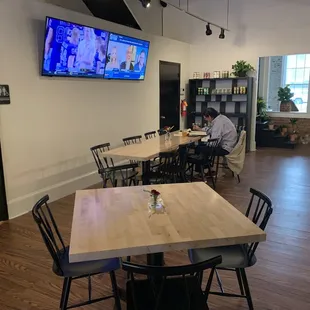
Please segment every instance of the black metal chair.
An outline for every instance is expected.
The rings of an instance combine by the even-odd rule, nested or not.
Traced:
[[[63,287],[60,304],[60,309],[63,310],[84,306],[111,298],[115,298],[115,305],[117,310],[121,310],[120,300],[114,271],[120,268],[120,259],[118,258],[77,263],[69,263],[69,247],[65,245],[48,204],[49,197],[47,194],[36,203],[32,210],[33,217],[38,226],[44,242],[53,260],[53,271],[56,275],[64,278]],[[91,276],[103,273],[110,273],[113,294],[108,296],[92,299]],[[88,301],[82,302],[68,307],[68,302],[70,291],[72,281],[81,278],[88,278]]]
[[[170,310],[174,309],[179,310],[204,310],[209,309],[207,304],[206,297],[211,285],[212,278],[215,268],[222,260],[220,256],[196,264],[172,267],[150,266],[146,266],[123,262],[123,268],[129,275],[129,279],[126,286],[127,298],[127,310]],[[202,291],[201,286],[203,270],[211,269],[210,277],[205,292]],[[134,274],[139,275],[139,280],[135,278]],[[141,279],[141,276],[147,276],[147,279]]]
[[[110,179],[113,187],[117,186],[119,179],[123,186],[135,184],[136,179],[138,172],[134,170],[138,167],[138,163],[133,163],[121,165],[114,165],[114,162],[112,158],[107,158],[103,155],[106,151],[110,150],[110,143],[103,144],[97,145],[90,148],[91,151],[98,169],[98,173],[101,177],[103,181],[103,188],[107,187],[107,183]]]
[[[122,139],[125,146],[132,144],[141,143],[142,141],[142,136],[140,135],[136,135],[138,136],[133,136],[125,138]]]
[[[188,182],[185,172],[186,172],[187,158],[189,149],[192,145],[192,143],[187,143],[189,144],[180,145],[178,149],[174,151],[166,152],[161,152],[157,159],[158,165],[154,166],[156,169],[152,168],[147,177],[150,181],[151,184],[160,184],[173,183]]]
[[[150,183],[151,184],[158,184],[177,183],[177,175],[173,169],[172,168],[177,166],[177,164],[179,160],[178,152],[176,151],[173,151],[169,152],[163,152],[159,153],[158,159],[158,164],[156,170],[151,170],[149,171],[147,176],[146,176]]]
[[[146,140],[156,137],[156,131],[151,131],[144,134]]]
[[[176,183],[177,182],[187,182],[189,181],[186,175],[187,166],[188,162],[188,157],[190,153],[189,153],[195,143],[191,141],[191,143],[180,145],[177,151],[178,152],[178,156],[173,166],[168,167],[167,170],[170,170],[175,176]]]
[[[157,131],[159,136],[165,135],[166,133],[167,132],[163,129],[158,129]]]
[[[237,277],[241,295],[229,293],[225,293],[223,287],[221,280],[217,271],[216,272],[217,279],[221,292],[208,292],[212,294],[230,297],[239,297],[247,299],[248,305],[250,310],[254,309],[248,282],[245,269],[254,265],[257,261],[255,253],[259,243],[255,242],[256,243],[248,244],[199,249],[192,249],[188,252],[191,263],[197,263],[208,259],[217,255],[222,255],[222,262],[216,269],[220,270],[233,271],[235,272]],[[263,230],[265,230],[266,226],[273,211],[271,200],[264,194],[257,190],[251,188],[250,192],[252,195],[245,215],[251,219],[257,225]]]
[[[133,136],[125,138],[122,139],[125,146],[127,146],[133,144],[142,143],[142,136],[140,135],[136,135],[138,136]],[[133,160],[128,161],[132,164],[136,164],[140,165],[140,162]],[[142,180],[141,179],[140,177],[138,181],[137,179],[137,183],[138,183]]]
[[[215,190],[215,177],[212,172],[212,168],[214,165],[215,156],[215,152],[219,142],[218,139],[210,139],[206,142],[202,143],[197,146],[196,151],[197,154],[191,155],[189,155],[187,159],[188,167],[187,171],[189,171],[190,175],[191,181],[193,181],[193,177],[194,169],[195,166],[200,167],[200,171],[202,178],[202,179],[205,183],[206,179],[207,178],[211,178],[213,187]],[[206,177],[205,173],[205,169],[208,169],[208,173]]]

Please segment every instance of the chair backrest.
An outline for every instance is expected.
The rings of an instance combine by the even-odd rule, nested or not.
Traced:
[[[152,138],[156,137],[156,131],[151,131],[144,134],[144,135],[147,140]]]
[[[43,239],[46,246],[49,252],[53,259],[53,260],[59,271],[63,272],[62,271],[60,263],[60,257],[66,252],[66,248],[53,216],[51,211],[48,205],[49,196],[47,194],[37,202],[34,206],[32,210],[32,214],[34,219],[38,226]]]
[[[236,128],[237,132],[237,143],[238,143],[241,133],[241,132],[245,130],[245,126],[238,126],[240,127]]]
[[[101,174],[105,172],[103,171],[107,168],[115,166],[114,165],[112,158],[109,158],[109,159],[103,156],[103,153],[110,150],[110,143],[104,143],[106,144],[102,144],[94,146],[90,148],[91,151],[98,169],[98,173]]]
[[[194,148],[195,144],[195,142],[191,142],[191,143],[180,145],[178,149],[179,157],[179,164],[181,168],[185,170],[187,162],[188,154],[189,154],[189,150]]]
[[[199,263],[187,265],[170,267],[152,266],[147,266],[135,264],[127,262],[123,262],[123,268],[129,275],[131,290],[134,309],[141,310],[137,308],[137,291],[135,293],[136,281],[140,281],[133,275],[144,275],[148,276],[148,281],[150,284],[151,291],[149,292],[155,302],[154,309],[155,310],[161,309],[163,305],[162,302],[163,292],[165,288],[165,285],[169,280],[178,278],[183,286],[187,301],[186,305],[181,309],[191,309],[190,302],[190,297],[194,286],[188,287],[188,280],[190,279],[194,284],[195,289],[202,295],[203,293],[201,289],[202,272],[210,268],[213,275],[216,266],[222,262],[222,256],[218,256]],[[172,296],[179,299],[179,296]]]
[[[122,139],[125,146],[132,144],[141,143],[142,141],[141,142],[142,136],[140,135],[136,135],[138,136],[134,136],[125,138]]]
[[[265,230],[266,226],[273,211],[271,199],[263,193],[255,189],[250,188],[250,192],[252,195],[245,215],[252,220],[252,222],[258,226],[263,230]],[[250,262],[253,257],[258,246],[259,242],[256,242],[249,245],[248,252],[248,256]]]
[[[159,136],[165,135],[166,133],[166,131],[162,129],[158,129],[157,131]]]
[[[167,152],[163,152],[159,153],[158,160],[159,162],[156,176],[164,183],[169,183],[173,177],[174,172],[171,168],[179,165],[179,154],[177,150],[175,151]]]

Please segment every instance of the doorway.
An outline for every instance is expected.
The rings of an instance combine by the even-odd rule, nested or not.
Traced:
[[[174,126],[173,130],[179,130],[180,126],[180,74],[181,66],[179,63],[175,63],[163,61],[160,61],[160,128],[167,126]]]
[[[1,142],[0,145],[0,221],[3,221],[8,220],[8,209],[6,195],[5,182],[4,177],[4,173],[2,157]]]

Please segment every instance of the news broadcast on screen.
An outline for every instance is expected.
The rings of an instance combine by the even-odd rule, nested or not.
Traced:
[[[46,29],[42,71],[42,75],[51,76],[77,76],[84,77],[103,78],[105,69],[107,44],[109,33],[106,31],[77,24],[53,18],[47,17],[46,20]]]
[[[110,33],[110,34],[107,52],[105,72],[105,79],[119,79],[140,80],[144,80],[145,76],[148,55],[149,47],[149,42],[135,38],[125,36],[120,34]]]

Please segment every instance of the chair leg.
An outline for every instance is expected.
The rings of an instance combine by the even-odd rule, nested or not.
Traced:
[[[115,273],[113,270],[111,273],[110,271],[110,276],[112,287],[113,292],[115,300],[115,307],[117,310],[121,310],[121,306],[119,293],[119,289],[118,289],[116,280]]]
[[[64,281],[63,290],[61,300],[60,309],[62,310],[66,310],[67,308],[68,302],[70,291],[72,278],[65,278]]]
[[[244,268],[241,268],[240,271],[243,282],[245,294],[247,299],[248,305],[250,310],[254,310],[254,308],[251,295],[250,290],[247,279],[246,273]]]
[[[241,182],[239,174],[238,176],[237,174],[238,184]]]
[[[89,274],[88,279],[88,298],[90,302],[92,299],[92,288],[91,277]]]
[[[191,177],[190,175],[191,181],[192,183],[193,181],[194,168],[194,164],[192,164],[190,168],[191,170],[190,169]]]
[[[240,269],[239,270],[237,267],[236,272],[237,277],[240,290],[241,295],[244,295],[244,290],[242,280]]]
[[[131,262],[131,256],[127,256],[126,258],[127,262]],[[127,272],[127,279],[130,279],[130,272]]]
[[[63,283],[63,287],[61,296],[60,305],[60,309],[62,309],[62,306],[64,299],[65,292],[67,284],[68,278],[64,278]]]
[[[215,270],[215,266],[214,268],[212,268],[210,273],[208,281],[204,292],[205,293],[206,303],[208,300],[208,298],[210,290],[212,283]]]
[[[219,161],[220,157],[218,155],[217,157],[216,167],[215,180],[215,184],[217,182],[218,174],[219,165]]]
[[[216,186],[216,177],[215,175],[215,180],[212,174],[212,170],[210,165],[208,165],[208,170],[212,180],[213,189],[215,190]]]
[[[202,165],[201,164],[200,168],[203,182],[205,182],[205,177],[204,166]]]
[[[218,272],[216,268],[215,271],[215,272],[218,284],[220,289],[223,294],[224,292],[224,290],[222,282]]]

